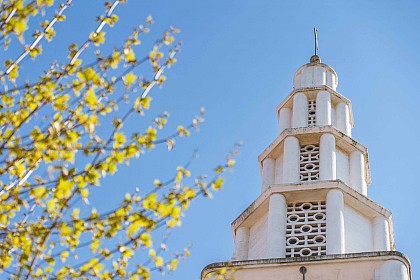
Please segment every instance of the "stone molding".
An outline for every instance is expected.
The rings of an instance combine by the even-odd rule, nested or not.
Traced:
[[[407,256],[397,251],[381,251],[379,252],[364,252],[360,253],[338,254],[305,257],[285,258],[273,258],[267,259],[247,260],[241,261],[221,262],[213,263],[206,266],[201,273],[201,279],[205,279],[208,274],[221,268],[257,268],[286,266],[293,265],[309,265],[315,263],[329,263],[352,262],[362,261],[385,260],[383,261],[392,260],[396,260],[401,261],[408,269],[411,280],[411,265]]]

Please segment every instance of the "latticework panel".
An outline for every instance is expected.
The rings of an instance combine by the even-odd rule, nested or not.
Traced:
[[[316,126],[316,101],[314,100],[310,101],[308,101],[308,127],[312,127]]]
[[[322,255],[326,255],[326,206],[325,201],[315,201],[317,202],[292,203],[288,204],[287,215],[286,244],[286,257],[300,257]]]
[[[300,181],[313,181],[319,179],[319,145],[312,144],[308,145],[301,146],[300,151]]]

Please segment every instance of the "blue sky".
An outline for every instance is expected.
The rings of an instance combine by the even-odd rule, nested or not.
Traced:
[[[230,224],[260,193],[260,176],[257,156],[278,136],[275,107],[291,92],[293,74],[301,65],[306,64],[313,53],[313,26],[319,29],[319,53],[323,61],[335,69],[339,77],[338,90],[352,101],[355,124],[352,137],[369,148],[372,183],[368,191],[371,198],[393,212],[395,237],[398,250],[407,255],[412,263],[413,280],[420,277],[420,252],[417,239],[420,234],[420,225],[416,205],[419,205],[418,160],[420,156],[420,93],[417,84],[420,79],[419,65],[420,25],[420,1],[258,1],[254,0],[210,1],[131,0],[118,7],[119,23],[109,31],[107,39],[110,47],[120,42],[150,13],[156,21],[150,39],[157,38],[161,31],[173,25],[183,30],[178,36],[185,44],[176,64],[167,74],[168,80],[162,90],[154,90],[151,115],[167,110],[171,113],[170,126],[188,122],[203,107],[207,108],[206,121],[199,132],[186,139],[180,139],[175,150],[169,154],[161,148],[122,169],[120,174],[110,178],[103,184],[103,193],[98,194],[97,202],[105,205],[115,196],[121,196],[138,184],[144,184],[163,174],[171,175],[174,168],[187,160],[195,148],[200,148],[200,157],[191,168],[197,172],[207,172],[221,161],[235,142],[244,141],[235,171],[227,176],[226,188],[211,200],[202,199],[196,202],[187,213],[182,226],[170,235],[170,248],[175,249],[192,242],[192,254],[169,279],[198,279],[202,268],[209,263],[223,261],[233,257],[233,241]],[[103,11],[102,0],[74,0],[74,5],[66,12],[67,22],[56,27],[58,33],[55,44],[44,44],[45,56],[58,59],[65,57],[67,43],[74,42],[81,44],[96,25],[95,17]],[[44,65],[38,61],[26,63],[24,71],[34,71]],[[8,54],[15,56],[20,51],[11,49]],[[133,127],[142,124],[130,123]]]

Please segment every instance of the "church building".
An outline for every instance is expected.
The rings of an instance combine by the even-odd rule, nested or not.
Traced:
[[[352,138],[353,119],[351,102],[337,91],[338,77],[335,71],[329,66],[321,62],[320,56],[314,54],[308,63],[299,68],[294,76],[294,89],[277,108],[279,135],[258,157],[262,177],[261,194],[232,224],[235,247],[235,261],[210,264],[203,269],[201,279],[206,279],[212,272],[225,268],[235,270],[234,275],[237,280],[289,280],[293,279],[322,280],[411,280],[409,259],[395,250],[392,217],[391,212],[368,197],[367,189],[371,181],[367,148]]]

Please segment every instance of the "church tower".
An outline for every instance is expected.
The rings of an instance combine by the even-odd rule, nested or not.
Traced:
[[[272,279],[279,280],[303,279],[310,280],[406,280],[411,279],[409,259],[395,250],[391,212],[367,197],[367,188],[371,181],[367,148],[352,138],[353,120],[351,102],[337,91],[338,77],[335,71],[314,54],[309,62],[298,69],[294,76],[294,89],[277,108],[279,136],[258,156],[262,177],[261,194],[232,224],[235,246],[235,261],[227,263],[216,263],[208,265],[202,272],[202,279],[220,268],[234,268],[236,280]]]

